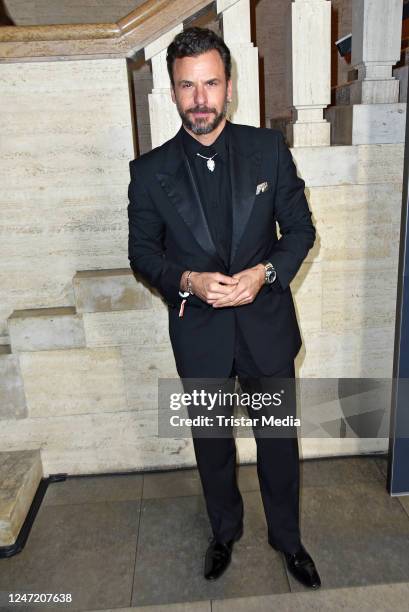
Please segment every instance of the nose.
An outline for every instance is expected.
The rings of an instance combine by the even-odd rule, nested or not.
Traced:
[[[198,84],[196,88],[195,87],[195,92],[194,101],[196,105],[201,107],[205,105],[207,100],[206,96],[206,92],[204,87],[202,84]]]

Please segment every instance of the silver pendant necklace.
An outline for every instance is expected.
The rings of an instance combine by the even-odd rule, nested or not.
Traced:
[[[212,157],[207,157],[198,153],[196,154],[206,160],[207,160],[207,164],[206,164],[209,171],[213,172],[215,168],[215,163],[213,160],[213,158],[219,153],[215,153]]]

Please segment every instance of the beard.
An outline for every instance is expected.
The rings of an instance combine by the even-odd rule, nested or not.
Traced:
[[[227,91],[226,93],[222,110],[218,113],[216,108],[202,107],[193,107],[183,111],[179,105],[178,101],[176,101],[176,106],[184,126],[196,135],[208,134],[218,127],[221,122],[227,114]],[[208,112],[214,115],[213,120],[209,120],[205,117],[194,120],[190,118],[190,114],[196,112]]]

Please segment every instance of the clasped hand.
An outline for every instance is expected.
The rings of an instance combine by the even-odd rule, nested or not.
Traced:
[[[190,277],[194,294],[204,301],[216,308],[220,307],[235,306],[239,306],[253,302],[264,282],[265,273],[263,264],[259,264],[255,266],[244,270],[231,276],[228,276],[218,272],[192,272]]]

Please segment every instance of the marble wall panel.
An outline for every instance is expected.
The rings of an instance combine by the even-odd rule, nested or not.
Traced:
[[[20,363],[26,396],[28,416],[52,420],[67,415],[89,414],[112,413],[127,410],[126,396],[123,371],[123,365],[119,348],[115,347],[105,347],[96,349],[86,348],[80,349],[27,352],[20,354]]]
[[[129,160],[134,158],[131,116],[126,59],[107,59],[1,64],[0,69],[0,87],[2,94],[0,165],[0,181],[2,188],[0,199],[0,337],[7,337],[6,320],[13,310],[74,305],[72,278],[78,270],[127,267],[127,190],[129,182]]]
[[[4,419],[13,418],[19,419],[24,418],[27,414],[26,405],[26,401],[23,382],[18,356],[11,354],[0,354],[0,420]]]

